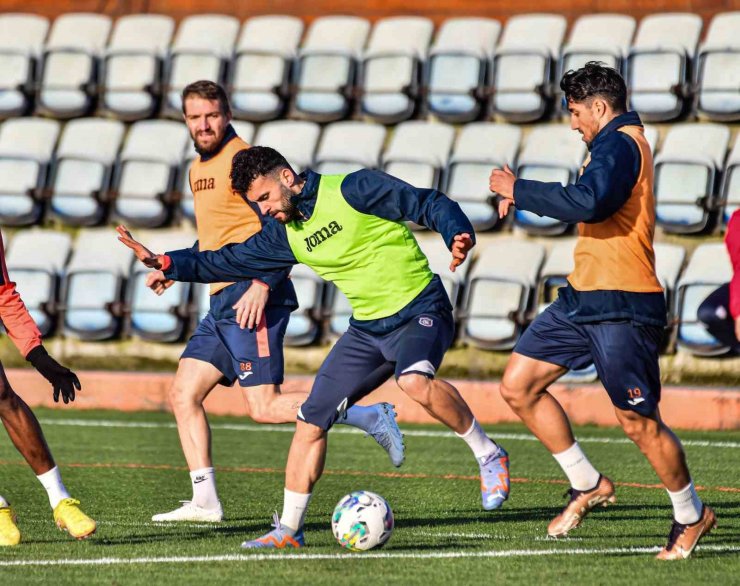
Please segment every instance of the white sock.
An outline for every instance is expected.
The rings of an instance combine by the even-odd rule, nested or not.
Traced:
[[[5,497],[0,496],[0,508],[8,507],[9,505],[9,504],[6,499],[3,498]]]
[[[61,478],[61,474],[56,465],[55,467],[45,473],[37,476],[37,478],[47,492],[50,504],[52,509],[55,509],[59,502],[66,498],[71,498]]]
[[[280,520],[280,524],[290,536],[294,536],[303,526],[307,510],[311,497],[311,493],[305,494],[294,492],[284,488],[284,500],[283,511]]]
[[[213,467],[209,467],[191,471],[190,474],[192,484],[193,492],[192,502],[200,507],[208,509],[215,509],[220,505],[215,482],[215,472]]]
[[[473,452],[477,460],[490,454],[498,448],[497,444],[487,436],[478,423],[474,418],[471,427],[463,434],[455,434],[466,442]]]
[[[696,492],[693,481],[683,489],[677,492],[667,491],[672,502],[674,513],[674,517],[677,522],[688,525],[696,523],[700,519],[703,506],[701,501]]]
[[[372,432],[378,419],[376,406],[364,406],[354,405],[346,410],[345,414],[338,419],[336,423],[347,425],[358,428],[368,433]]]
[[[583,491],[593,489],[597,484],[599,480],[600,474],[592,465],[579,446],[577,441],[570,448],[553,456],[559,464],[566,475],[572,487],[577,490]]]

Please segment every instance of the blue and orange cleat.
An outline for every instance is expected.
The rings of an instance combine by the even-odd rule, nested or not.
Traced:
[[[275,513],[273,520],[273,525],[274,529],[263,536],[254,540],[242,542],[241,547],[247,549],[263,548],[284,549],[305,547],[305,542],[302,528],[297,531],[295,535],[291,536],[284,529],[280,522],[279,516]]]
[[[487,456],[481,457],[479,463],[480,467],[481,489],[482,505],[485,510],[494,510],[500,508],[509,496],[510,489],[509,460],[508,453],[499,445],[496,450]]]

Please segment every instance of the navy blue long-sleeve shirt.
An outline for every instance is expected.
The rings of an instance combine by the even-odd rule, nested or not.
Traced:
[[[392,221],[412,221],[440,233],[450,249],[457,234],[468,233],[475,242],[473,227],[458,205],[437,190],[416,188],[383,172],[364,169],[347,175],[341,185],[342,195],[350,206],[358,212],[377,216]],[[265,223],[263,229],[245,242],[227,245],[216,251],[197,252],[191,249],[168,252],[172,264],[164,273],[169,278],[182,281],[205,282],[231,281],[261,278],[270,273],[282,271],[298,263],[290,247],[285,226],[275,221]],[[419,313],[439,308],[452,309],[439,277],[435,277],[419,296],[395,315],[381,319],[362,322],[353,320],[354,324],[372,333],[386,333]],[[304,219],[310,219],[316,204],[320,175],[308,170],[301,175],[305,182],[302,192],[291,199]]]

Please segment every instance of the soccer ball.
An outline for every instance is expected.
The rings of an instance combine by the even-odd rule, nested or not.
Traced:
[[[387,542],[391,535],[394,527],[394,518],[392,510],[384,498],[375,493],[367,491],[355,491],[342,498],[335,508],[332,518],[332,530],[335,537],[341,546],[352,551],[363,551],[382,546]]]

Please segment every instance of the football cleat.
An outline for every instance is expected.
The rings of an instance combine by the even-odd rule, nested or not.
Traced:
[[[79,540],[84,539],[96,532],[96,522],[81,511],[79,507],[80,503],[78,500],[71,498],[65,498],[56,506],[53,512],[53,516],[56,523],[59,528],[66,531],[73,537]]]
[[[220,502],[216,508],[211,509],[207,509],[196,504],[191,501],[180,501],[182,506],[170,512],[158,514],[152,516],[152,521],[157,522],[221,522],[223,519],[223,511]]]
[[[302,528],[295,533],[292,537],[286,532],[280,522],[279,516],[275,513],[273,520],[273,525],[274,529],[263,536],[254,540],[242,542],[241,547],[247,549],[270,548],[276,549],[299,548],[305,546],[305,542]]]
[[[509,460],[508,453],[499,445],[497,449],[487,456],[479,458],[482,506],[486,510],[494,510],[500,508],[509,496],[510,489]]]
[[[384,402],[373,406],[377,412],[378,416],[376,424],[373,430],[368,434],[387,452],[393,466],[399,467],[403,464],[405,457],[405,447],[402,434],[396,421],[396,415],[393,405]]]
[[[564,494],[570,496],[570,500],[563,510],[548,526],[548,536],[553,537],[563,537],[571,530],[579,526],[584,517],[597,505],[607,506],[608,504],[616,502],[614,485],[611,480],[601,474],[594,489],[583,491],[571,488]]]
[[[696,523],[688,525],[682,524],[674,520],[669,534],[667,544],[662,551],[657,554],[656,559],[668,561],[686,559],[690,556],[701,538],[717,526],[716,517],[714,511],[709,507],[704,504],[700,519]]]
[[[12,546],[16,545],[20,542],[21,538],[20,532],[16,524],[16,517],[10,506],[2,506],[0,509],[0,546]]]

